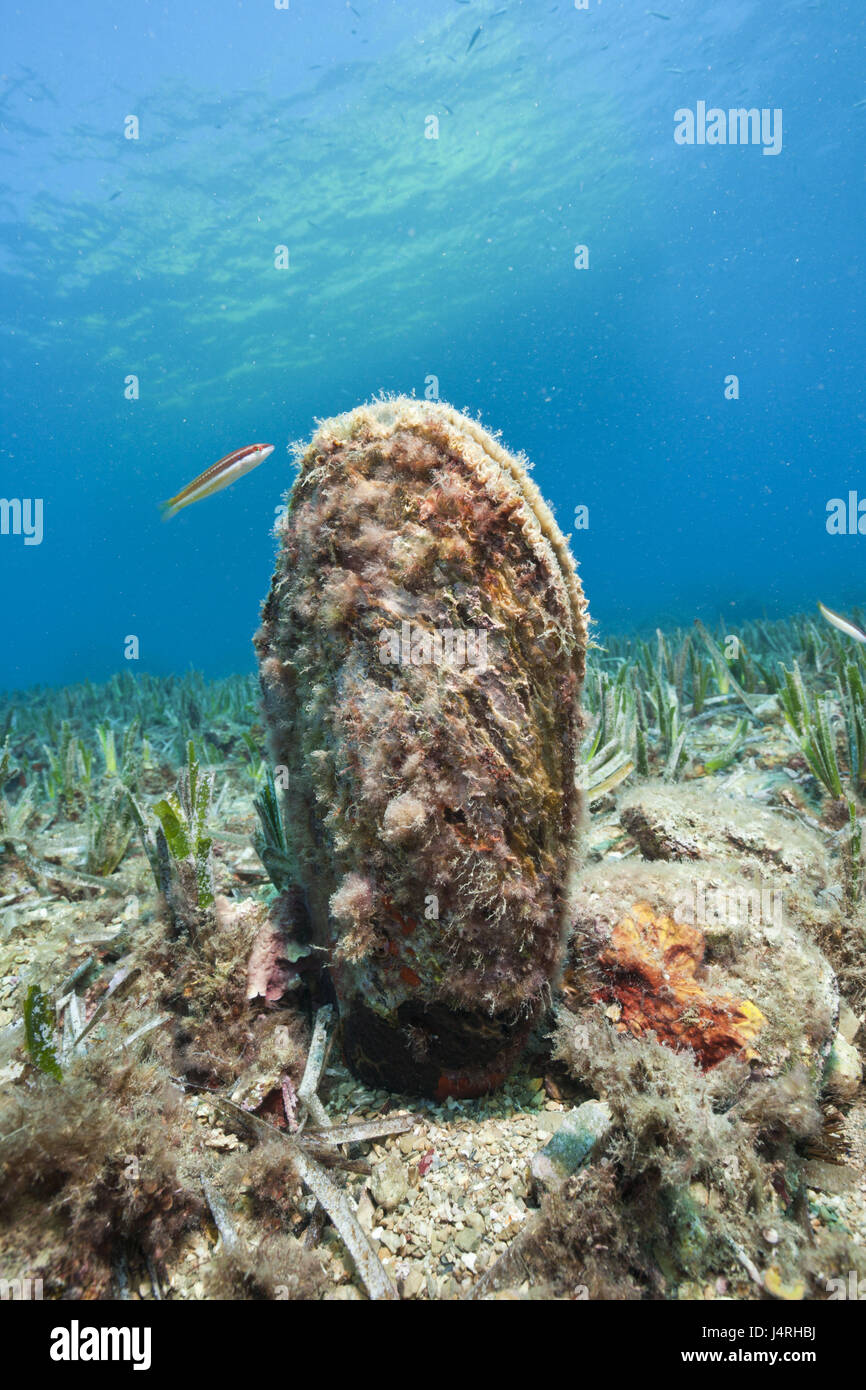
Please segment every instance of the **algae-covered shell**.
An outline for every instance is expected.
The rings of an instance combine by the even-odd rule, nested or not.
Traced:
[[[289,494],[273,582],[256,640],[265,708],[276,764],[286,769],[285,816],[298,884],[304,889],[315,941],[329,950],[329,968],[340,1004],[346,1061],[367,1083],[429,1094],[473,1094],[495,1084],[507,1074],[559,964],[570,891],[579,800],[575,782],[586,637],[585,603],[572,556],[523,459],[510,454],[476,422],[443,404],[397,398],[375,402],[320,424],[310,444],[297,450],[301,470]]]

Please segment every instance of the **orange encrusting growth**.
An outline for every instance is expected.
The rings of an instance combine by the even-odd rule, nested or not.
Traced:
[[[710,992],[700,978],[705,946],[704,937],[698,927],[655,912],[647,902],[637,902],[611,932],[610,942],[597,958],[603,981],[593,998],[611,1006],[609,1014],[619,1032],[629,1032],[638,1037],[652,1031],[661,1043],[677,1048],[691,1047],[705,1071],[733,1053],[749,1061],[758,1056],[753,1046],[766,1019],[753,1002]]]

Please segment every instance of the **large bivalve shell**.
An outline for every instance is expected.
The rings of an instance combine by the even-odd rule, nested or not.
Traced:
[[[569,548],[521,459],[513,456],[476,422],[443,404],[398,398],[378,401],[320,424],[310,444],[298,451],[300,471],[287,499],[276,568],[256,642],[274,756],[286,779],[285,818],[298,884],[304,893],[315,943],[324,948],[340,1007],[346,1061],[367,1084],[439,1096],[477,1094],[505,1078],[560,966],[574,866],[579,797],[575,783],[586,638],[585,602]]]

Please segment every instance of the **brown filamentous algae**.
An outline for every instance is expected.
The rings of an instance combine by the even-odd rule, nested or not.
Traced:
[[[511,455],[476,422],[445,405],[401,397],[370,404],[320,424],[310,444],[297,450],[300,472],[288,496],[276,567],[256,641],[266,715],[276,764],[286,770],[285,817],[298,885],[304,890],[316,943],[328,949],[328,966],[340,1005],[347,1062],[367,1084],[431,1095],[476,1095],[500,1083],[519,1054],[560,962],[573,876],[580,795],[575,783],[587,630],[585,601],[568,545],[521,459]]]

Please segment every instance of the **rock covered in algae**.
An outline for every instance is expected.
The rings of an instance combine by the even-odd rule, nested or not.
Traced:
[[[534,1155],[529,1164],[530,1177],[539,1191],[554,1190],[593,1159],[602,1148],[611,1131],[613,1123],[611,1108],[605,1101],[589,1100],[564,1115],[562,1123],[545,1146]]]
[[[400,398],[381,400],[320,424],[310,444],[297,450],[301,470],[289,494],[273,581],[257,640],[264,705],[276,763],[286,769],[285,815],[297,882],[303,888],[315,943],[325,948],[341,1010],[346,1061],[367,1083],[431,1094],[476,1094],[500,1082],[518,1054],[559,963],[570,898],[579,797],[575,782],[586,637],[585,600],[567,544],[520,457],[512,456],[476,422],[445,405]]]
[[[756,1075],[776,1075],[793,1067],[803,1067],[818,1091],[836,1031],[840,1002],[835,973],[816,945],[790,919],[780,891],[716,865],[697,875],[693,864],[620,860],[601,865],[583,874],[572,905],[575,925],[564,976],[564,994],[569,1010],[601,1009],[616,1031],[641,1039],[653,1034],[659,1043],[678,1051],[690,1049],[703,1070],[710,1070],[731,1055],[753,1064]]]

